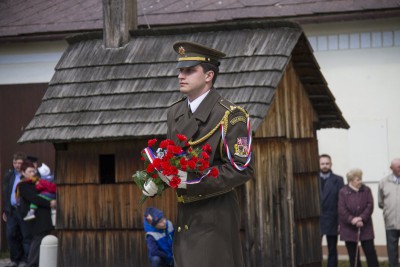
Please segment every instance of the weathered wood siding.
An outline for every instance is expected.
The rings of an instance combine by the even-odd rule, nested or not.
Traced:
[[[176,215],[176,197],[173,190],[167,190],[161,198],[150,199],[141,205],[139,201],[141,193],[132,180],[132,175],[136,170],[143,169],[143,164],[140,158],[140,151],[148,143],[144,140],[136,140],[132,141],[97,142],[85,143],[69,143],[67,149],[57,151],[57,165],[58,203],[57,226],[59,241],[58,267],[83,266],[147,266],[147,250],[143,228],[143,214],[146,206],[155,206],[164,211],[165,215],[174,222]],[[98,159],[100,154],[114,154],[115,158],[116,184],[101,184],[99,178],[99,163]]]
[[[314,109],[310,102],[307,94],[293,66],[293,63],[290,61],[286,68],[285,74],[279,84],[270,108],[267,115],[262,123],[255,133],[255,137],[276,137],[297,138],[316,138],[315,135],[314,123],[318,120]]]
[[[244,223],[246,235],[245,245],[246,266],[320,266],[322,256],[319,226],[319,190],[317,177],[318,167],[318,149],[314,126],[316,114],[300,81],[292,63],[288,63],[285,73],[280,82],[270,109],[266,118],[255,133],[254,148],[256,163],[256,180],[246,184],[247,201],[242,205],[246,218]]]

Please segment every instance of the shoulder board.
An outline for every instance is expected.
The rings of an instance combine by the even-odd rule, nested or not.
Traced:
[[[238,111],[242,111],[247,117],[248,115],[248,114],[246,110],[245,110],[241,107],[236,105],[225,99],[222,99],[218,102],[231,113],[237,110]]]
[[[171,104],[170,103],[170,107],[182,101],[187,99],[186,95],[185,97],[184,95],[182,98],[176,101]]]
[[[220,106],[221,105],[229,111],[231,112],[236,109],[237,106],[229,101],[225,99],[222,98],[219,102]]]

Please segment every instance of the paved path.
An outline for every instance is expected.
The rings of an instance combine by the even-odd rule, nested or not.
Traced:
[[[8,265],[9,263],[10,265],[10,260],[8,259],[0,259],[0,267],[4,267]]]

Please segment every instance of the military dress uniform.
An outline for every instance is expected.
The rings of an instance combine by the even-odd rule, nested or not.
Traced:
[[[202,146],[208,143],[212,149],[210,156],[210,167],[216,167],[219,172],[218,177],[206,177],[196,184],[187,184],[187,189],[177,189],[178,209],[178,215],[173,247],[175,266],[180,267],[211,267],[215,266],[222,267],[244,267],[240,237],[240,209],[237,196],[234,188],[244,183],[253,177],[253,159],[246,169],[239,171],[229,160],[222,142],[220,124],[223,123],[228,147],[234,161],[238,166],[243,166],[247,159],[248,152],[247,139],[248,135],[246,111],[221,97],[213,87],[194,113],[190,115],[187,98],[183,98],[171,106],[167,114],[168,138],[173,140],[178,144],[182,144],[177,138],[177,134],[184,134],[193,148]],[[198,178],[198,174],[188,172],[188,181]],[[200,50],[200,54],[205,52]]]

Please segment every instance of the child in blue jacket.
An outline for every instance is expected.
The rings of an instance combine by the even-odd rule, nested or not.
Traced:
[[[145,212],[144,217],[144,230],[146,234],[146,241],[148,249],[150,261],[151,261],[151,267],[162,267],[173,266],[174,264],[173,260],[172,245],[174,230],[172,223],[164,217],[164,215],[162,211],[154,207],[148,207]]]

